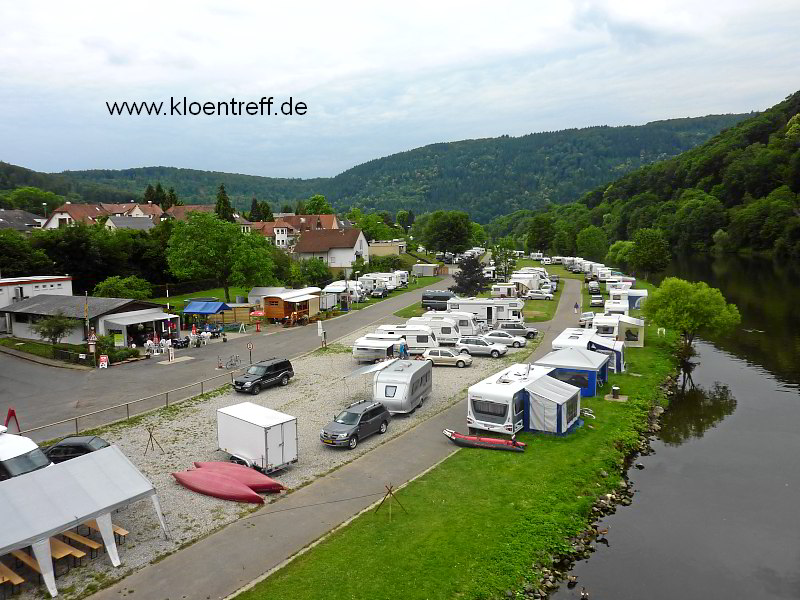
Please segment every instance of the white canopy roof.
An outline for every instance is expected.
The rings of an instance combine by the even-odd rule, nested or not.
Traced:
[[[302,294],[304,295],[290,297],[288,298],[284,298],[284,302],[295,303],[311,300],[311,299],[318,298],[318,296],[311,294]]]
[[[170,313],[158,313],[154,312],[144,314],[126,315],[126,313],[120,313],[119,316],[115,315],[111,315],[106,318],[106,322],[124,326],[148,322],[179,318],[178,316]]]
[[[586,349],[573,347],[554,351],[537,360],[535,364],[559,368],[569,368],[591,370],[598,370],[609,361],[609,356]]]
[[[629,316],[625,315],[618,315],[619,319],[617,319],[621,322],[641,327],[644,327],[645,324],[644,320]]]
[[[530,392],[558,404],[563,404],[580,392],[580,388],[578,388],[549,376],[539,378],[525,387]]]
[[[295,420],[296,418],[290,415],[265,407],[249,402],[244,402],[218,409],[217,412],[228,415],[249,423],[262,427],[267,427]]]
[[[355,376],[367,374],[384,369],[389,366],[396,362],[399,359],[393,359],[384,361],[369,365],[356,369],[343,377],[343,379]],[[392,342],[388,342],[386,343],[392,344]],[[373,342],[373,340],[369,340]]]

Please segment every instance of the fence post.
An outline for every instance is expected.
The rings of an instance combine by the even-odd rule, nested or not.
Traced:
[[[204,392],[204,384],[202,380],[201,380],[200,384],[201,390],[201,396]]]
[[[168,390],[165,394],[165,406],[169,407],[169,393]]]
[[[79,432],[78,417],[76,417],[75,420],[75,430],[76,436]]]
[[[130,418],[130,403],[126,403],[126,420],[129,420]]]

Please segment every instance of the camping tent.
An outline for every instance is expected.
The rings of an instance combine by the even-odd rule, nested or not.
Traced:
[[[581,348],[567,348],[560,350],[553,351],[536,361],[536,365],[540,365],[555,368],[549,376],[580,388],[582,397],[590,397],[596,395],[598,387],[603,385],[608,379],[608,370],[609,356]]]
[[[627,297],[630,309],[641,309],[643,302],[648,296],[648,289],[629,289],[628,292]]]
[[[49,538],[95,518],[111,563],[119,567],[120,562],[112,529],[111,512],[139,500],[150,497],[164,534],[169,537],[154,486],[129,460],[117,447],[113,445],[85,455],[0,482],[0,505],[3,517],[0,529],[0,556],[13,550],[31,546],[48,590],[53,597],[57,596]]]
[[[529,394],[526,416],[525,430],[563,435],[569,433],[571,429],[579,423],[580,409],[580,389],[549,376],[545,376],[537,379],[525,387]]]

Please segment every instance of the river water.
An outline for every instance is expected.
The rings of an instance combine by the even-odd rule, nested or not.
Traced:
[[[720,288],[729,302],[737,303],[743,319],[736,331],[719,339],[698,342],[694,383],[702,390],[677,399],[664,416],[661,436],[652,443],[655,454],[638,458],[644,470],[631,469],[629,475],[636,493],[631,506],[622,508],[606,519],[608,547],[601,544],[589,560],[577,563],[572,573],[579,578],[575,589],[562,588],[552,597],[559,600],[578,597],[583,586],[593,600],[742,599],[771,599],[800,598],[800,342],[800,272],[768,261],[729,257],[677,259],[666,273]]]

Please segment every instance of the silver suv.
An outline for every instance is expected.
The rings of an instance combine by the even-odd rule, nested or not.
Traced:
[[[521,322],[505,322],[499,323],[495,326],[495,330],[505,331],[514,335],[525,337],[528,339],[535,339],[538,334],[538,330]]]
[[[460,342],[456,345],[456,349],[462,353],[468,353],[471,355],[481,355],[490,356],[495,359],[508,352],[508,347],[502,344],[494,343],[486,339],[482,336],[466,336],[461,338]]]

